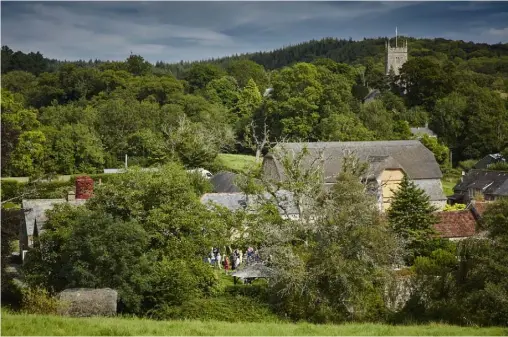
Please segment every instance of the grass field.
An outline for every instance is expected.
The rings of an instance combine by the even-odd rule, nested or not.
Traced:
[[[73,318],[53,316],[15,314],[2,310],[2,335],[39,335],[67,335],[71,336],[82,335],[115,335],[119,336],[134,335],[170,335],[191,336],[208,335],[241,336],[255,335],[259,336],[290,335],[375,335],[383,336],[394,335],[420,336],[424,335],[429,336],[449,335],[476,336],[484,335],[499,336],[508,334],[508,329],[497,327],[480,328],[472,327],[461,327],[439,324],[400,326],[373,324],[316,325],[305,323],[292,324],[288,323],[233,323],[214,321],[207,322],[197,321],[157,321],[135,318]]]
[[[255,164],[255,157],[250,155],[230,154],[219,154],[217,160],[223,165],[232,170],[237,171],[243,171],[247,169],[251,166]]]

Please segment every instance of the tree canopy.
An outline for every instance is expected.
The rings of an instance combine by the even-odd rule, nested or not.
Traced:
[[[367,39],[360,41],[327,39],[291,46],[270,52],[256,53],[197,62],[163,63],[151,64],[140,55],[129,55],[123,63],[97,60],[69,62],[45,59],[40,53],[25,54],[2,46],[3,101],[2,152],[2,174],[16,176],[48,173],[71,174],[79,171],[98,172],[104,168],[120,167],[126,153],[135,164],[158,165],[177,159],[185,165],[213,167],[217,152],[259,153],[259,149],[248,144],[254,135],[265,148],[272,140],[347,141],[412,139],[409,128],[428,124],[438,135],[439,143],[451,149],[457,162],[502,151],[508,146],[507,67],[508,50],[504,44],[490,45],[440,39],[429,40],[408,38],[409,60],[404,64],[398,77],[384,75],[384,39]],[[382,94],[372,102],[364,103],[362,98],[375,88]],[[441,164],[445,165],[441,150],[437,155]],[[203,152],[203,160],[193,160]],[[205,130],[214,130],[210,136]]]

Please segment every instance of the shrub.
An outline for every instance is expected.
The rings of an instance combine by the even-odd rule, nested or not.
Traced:
[[[492,164],[488,166],[489,171],[490,170],[501,171],[508,171],[508,163],[504,162],[498,162],[493,164]]]
[[[149,317],[163,320],[170,319],[187,319],[212,320],[234,322],[271,322],[281,320],[270,310],[269,306],[249,297],[241,296],[224,295],[219,297],[203,298],[199,299],[195,298],[185,302],[178,306],[164,306],[150,312]]]
[[[74,187],[74,181],[55,181],[31,183],[25,183],[12,180],[2,180],[2,188],[1,195],[3,200],[20,197],[12,201],[21,202],[21,197],[25,199],[40,199],[63,198],[66,196],[68,191]]]
[[[12,309],[16,310],[20,309],[22,303],[23,297],[23,290],[19,282],[16,281],[11,274],[2,271],[1,284],[2,282],[1,289],[1,295],[2,307],[8,307]]]
[[[452,205],[446,204],[443,210],[444,211],[453,211],[462,210],[466,209],[467,205],[465,204],[456,204]]]
[[[265,301],[268,300],[268,289],[266,285],[262,284],[245,285],[241,284],[230,286],[225,287],[225,293],[234,296],[243,296],[257,299]]]
[[[470,160],[460,161],[458,164],[458,168],[463,169],[461,170],[467,171],[471,169],[478,161],[479,160],[472,159],[468,159]]]
[[[201,175],[201,174],[197,172],[192,172],[194,173],[189,173],[189,179],[190,183],[194,190],[196,194],[200,196],[206,193],[209,193],[213,191],[213,187],[209,180]]]
[[[67,195],[68,191],[73,189],[74,184],[68,181],[51,181],[49,182],[42,182],[37,184],[33,189],[25,198],[36,199],[42,199],[65,198]],[[26,188],[31,188],[27,186]]]
[[[51,296],[49,292],[46,289],[38,287],[30,288],[31,287],[22,289],[22,302],[21,309],[25,312],[31,314],[56,314],[58,311],[60,305],[60,301],[55,297]]]
[[[5,200],[13,198],[21,194],[24,188],[25,184],[26,183],[21,183],[15,180],[2,180],[1,185],[1,196],[2,200]]]

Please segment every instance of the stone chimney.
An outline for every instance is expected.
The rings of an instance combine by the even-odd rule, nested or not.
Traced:
[[[76,199],[76,193],[73,191],[69,191],[67,195],[67,202],[74,202]]]
[[[94,186],[94,182],[92,178],[88,176],[80,176],[76,178],[76,194],[75,198],[78,199],[88,199],[92,197],[93,193]]]

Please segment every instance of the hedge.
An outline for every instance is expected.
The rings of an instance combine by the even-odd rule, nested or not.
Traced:
[[[185,319],[195,319],[205,321],[209,320],[235,322],[275,322],[283,320],[271,310],[268,304],[262,302],[245,296],[238,296],[224,295],[217,297],[192,299],[179,306],[168,306],[154,310],[149,314],[150,318],[164,320]]]
[[[29,192],[22,198],[40,199],[65,198],[69,190],[73,189],[75,185],[75,181],[77,177],[85,175],[90,176],[97,184],[100,178],[103,184],[114,178],[115,174],[106,174],[102,173],[100,174],[79,174],[71,176],[68,181],[55,180],[39,182],[36,184],[36,188],[33,188],[34,184],[30,183],[20,182],[13,179],[3,179],[1,182],[1,196],[2,200],[10,199],[22,195],[23,192]],[[27,189],[33,189],[33,191],[27,191]],[[17,200],[15,201],[19,202],[22,200]]]

